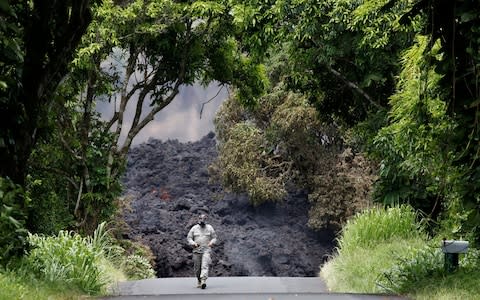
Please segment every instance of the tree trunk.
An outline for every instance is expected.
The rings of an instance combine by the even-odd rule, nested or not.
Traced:
[[[53,95],[59,83],[68,71],[68,65],[81,38],[91,20],[90,5],[90,0],[74,0],[70,2],[61,0],[55,1],[34,0],[32,9],[27,6],[22,23],[24,31],[23,41],[24,49],[23,65],[19,66],[22,74],[21,82],[16,89],[12,87],[8,94],[6,104],[2,104],[0,130],[0,176],[10,178],[13,182],[24,186],[27,169],[27,163],[36,141],[39,133],[43,130],[43,123],[46,118],[46,106],[52,101]]]

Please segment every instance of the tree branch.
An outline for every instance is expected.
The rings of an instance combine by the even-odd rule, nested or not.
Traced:
[[[202,103],[201,109],[199,115],[200,115],[200,119],[201,119],[203,110],[205,105],[209,103],[215,99],[219,94],[221,91],[222,89],[223,91],[224,86],[222,85],[221,87],[214,96],[205,102]]]
[[[366,99],[374,106],[379,109],[383,109],[383,107],[375,101],[374,102],[373,98],[369,95],[361,88],[356,84],[350,81],[339,72],[331,67],[327,65],[326,64],[327,69],[333,74],[340,79],[345,82],[346,85],[356,91]]]
[[[77,183],[72,179],[68,173],[61,169],[45,166],[40,165],[35,163],[36,162],[32,162],[31,166],[37,168],[35,169],[42,170],[48,172],[54,173],[62,176],[76,189],[80,188],[79,187]]]
[[[83,188],[83,179],[81,179],[80,184],[79,190],[77,195],[77,199],[74,211],[74,216],[79,217],[79,212],[80,202],[82,194]]]

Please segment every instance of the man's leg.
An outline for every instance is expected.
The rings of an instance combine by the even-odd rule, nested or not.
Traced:
[[[206,286],[206,281],[208,277],[209,267],[211,263],[211,260],[210,251],[207,251],[204,253],[203,254],[201,262],[201,274],[200,272],[201,287],[203,290]]]
[[[193,253],[194,271],[194,273],[197,279],[197,287],[201,287],[201,274],[202,258],[202,254]]]

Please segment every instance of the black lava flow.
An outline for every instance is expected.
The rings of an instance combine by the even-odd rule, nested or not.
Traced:
[[[214,250],[211,276],[277,276],[298,277],[317,276],[322,261],[333,249],[333,238],[331,233],[313,231],[307,227],[308,211],[309,206],[306,194],[301,191],[291,192],[285,201],[277,204],[269,203],[256,207],[251,206],[246,195],[225,192],[220,185],[209,183],[208,167],[217,155],[215,135],[210,133],[197,142],[181,143],[176,140],[161,141],[152,139],[131,149],[128,156],[127,170],[123,181],[125,194],[132,198],[131,207],[125,214],[125,220],[132,230],[126,235],[129,239],[140,240],[151,248],[155,257],[157,277],[193,277],[191,248],[186,244],[186,235],[200,212],[208,213],[210,223],[216,230],[219,242]]]

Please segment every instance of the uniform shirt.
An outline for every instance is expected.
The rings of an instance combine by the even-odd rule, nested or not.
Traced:
[[[187,241],[189,245],[193,246],[195,243],[199,245],[199,247],[193,249],[193,253],[203,253],[209,249],[208,244],[210,243],[215,244],[217,240],[217,236],[212,226],[207,223],[203,228],[198,224],[192,227],[189,232],[187,236]]]

